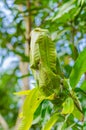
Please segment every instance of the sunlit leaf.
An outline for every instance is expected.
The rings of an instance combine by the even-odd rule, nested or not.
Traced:
[[[41,94],[38,87],[37,87],[33,89],[28,91],[28,93],[26,91],[18,93],[21,95],[22,94],[28,94],[28,96],[26,97],[23,107],[23,116],[20,126],[18,130],[28,130],[31,126],[33,119],[34,113],[40,104],[44,99],[47,99],[52,100],[53,99],[53,95],[49,96],[50,97],[45,97],[45,96]]]
[[[68,97],[63,104],[63,107],[62,114],[69,114],[73,112],[74,108],[74,103],[72,99],[73,98]]]
[[[78,0],[78,5],[81,6],[84,4],[85,0]]]
[[[14,94],[20,96],[24,95],[28,95],[31,91],[32,90],[25,90],[27,91],[15,92],[14,93]]]
[[[58,128],[57,130],[64,130],[66,128],[67,124],[66,122],[67,122],[69,115],[66,115],[65,120],[64,121],[59,123]]]
[[[70,76],[70,84],[72,88],[76,88],[75,87],[78,83],[83,73],[84,74],[86,71],[86,47],[80,54],[77,59],[75,63],[71,73]]]
[[[64,130],[66,126],[66,123],[64,122],[60,122],[58,126],[57,130]]]
[[[23,114],[22,111],[19,115],[19,118],[23,118]]]
[[[64,14],[66,17],[68,16],[68,18],[65,18],[67,19],[70,18],[70,14],[68,14],[69,11],[75,8],[75,5],[73,3],[74,3],[74,0],[71,0],[69,1],[63,5],[62,5],[62,7],[59,8],[59,11],[56,16],[51,20],[54,21],[60,18],[64,17]],[[66,14],[66,15],[65,14]],[[65,19],[64,19],[65,20]]]
[[[77,108],[78,107],[74,106],[74,111],[71,113],[75,116],[74,117],[81,121],[83,121],[84,116],[83,115]]]
[[[45,125],[43,129],[41,130],[51,130],[52,126],[55,124],[58,119],[58,113],[54,113],[56,114],[53,114],[53,116],[51,116],[47,123]]]
[[[23,118],[21,124],[19,128],[19,130],[28,130],[31,126],[33,118],[34,113],[38,107],[41,102],[44,98],[45,97],[41,96],[38,88],[34,88],[36,89],[31,90],[29,94],[26,98],[23,106]]]

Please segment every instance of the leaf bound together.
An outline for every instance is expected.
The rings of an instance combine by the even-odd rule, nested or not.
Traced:
[[[33,67],[38,67],[38,66],[40,63],[46,65],[54,71],[55,71],[56,67],[56,53],[55,46],[50,37],[49,34],[48,30],[44,29],[37,28],[33,30],[31,34],[31,54],[30,52],[31,58],[30,60],[31,68],[36,69],[38,69]]]
[[[58,75],[57,76],[56,64],[57,66],[56,61],[56,51],[55,46],[50,37],[49,34],[48,30],[39,28],[37,28],[33,30],[31,34],[31,60],[30,58],[31,67],[33,71],[34,77],[38,78],[39,85],[38,85],[41,89],[44,94],[48,96],[52,94],[52,93],[56,91],[56,90],[59,86],[60,82],[60,79]],[[38,72],[37,77],[36,74],[37,70]]]

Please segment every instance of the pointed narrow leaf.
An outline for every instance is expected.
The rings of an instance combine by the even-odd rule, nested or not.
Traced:
[[[64,130],[66,126],[66,122],[61,122],[58,126],[57,130]]]
[[[14,94],[20,96],[25,95],[29,95],[29,94],[31,90],[26,90],[26,91],[14,92]]]
[[[39,105],[42,101],[42,99],[43,101],[45,97],[40,95],[39,89],[38,88],[34,88],[36,89],[31,90],[29,94],[26,98],[23,106],[23,118],[20,125],[18,130],[28,130],[31,126],[33,118],[34,113],[38,107]]]
[[[73,4],[74,2],[74,0],[71,0],[67,2],[60,7],[57,15],[54,17],[52,21],[54,21],[58,19],[64,17],[62,16],[68,16],[68,18],[71,16],[67,13],[74,8],[75,8],[75,5]],[[65,15],[65,14],[66,14],[67,15]]]
[[[84,116],[83,115],[77,108],[78,107],[74,106],[74,111],[71,113],[75,116],[74,117],[81,121],[83,121]]]
[[[26,91],[22,92],[18,93],[20,94],[24,94],[24,92],[27,94],[28,94],[28,95],[25,100],[24,103],[23,107],[23,111],[21,115],[19,116],[22,117],[22,120],[18,129],[19,130],[26,130],[30,129],[30,128],[32,124],[34,114],[36,110],[40,104],[44,99],[47,99],[52,100],[54,96],[54,94],[53,94],[48,97],[45,96],[40,93],[40,89],[37,87],[33,89],[27,92],[30,92],[28,93],[26,93]]]
[[[71,74],[70,75],[70,79],[69,77],[70,81],[70,84],[72,88],[76,88],[75,87],[78,83],[83,73],[84,74],[86,71],[86,47],[80,54],[77,59],[72,70]]]
[[[54,116],[51,116],[50,120],[47,122],[42,130],[51,130],[52,126],[55,124],[58,119],[58,114],[56,113],[54,114],[52,115]]]
[[[71,124],[70,126],[65,129],[65,130],[69,130],[75,125],[77,124],[75,123]]]
[[[78,0],[78,5],[81,6],[85,3],[85,0]]]
[[[65,120],[59,124],[58,129],[56,130],[65,130],[65,129],[67,125],[67,123],[66,123],[68,119],[69,115],[66,115]]]

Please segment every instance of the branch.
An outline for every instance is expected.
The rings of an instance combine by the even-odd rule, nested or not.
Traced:
[[[29,57],[30,51],[30,39],[31,25],[31,15],[29,10],[28,15],[27,17],[24,17],[24,19],[26,27],[26,31],[25,35],[26,37],[25,50],[25,55]],[[28,73],[28,63],[26,62],[22,62],[20,57],[20,62],[19,67],[22,74],[25,75]],[[28,77],[26,77],[22,79],[24,84],[24,87],[21,89],[25,90],[30,89],[29,83],[28,79],[29,81]],[[18,130],[18,127],[21,121],[22,120],[18,117],[16,121],[15,130]],[[30,1],[28,0],[26,4],[28,10],[29,8],[30,10]],[[19,113],[22,111],[20,106]],[[20,7],[21,11],[22,9],[22,4]],[[21,99],[24,100],[24,97]]]

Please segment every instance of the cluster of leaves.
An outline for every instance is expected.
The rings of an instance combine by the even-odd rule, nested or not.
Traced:
[[[71,1],[66,3],[60,7],[57,14],[48,20],[52,20],[51,24],[52,23],[55,22],[54,25],[56,24],[59,29],[60,26],[64,27],[65,23],[68,27],[69,26],[70,30],[69,28],[68,31],[71,31],[72,32],[70,32],[72,36],[69,43],[73,43],[75,41],[74,37],[75,37],[74,33],[76,32],[76,23],[78,23],[78,20],[76,19],[81,12],[82,9],[85,3],[81,1],[81,4],[80,2],[78,3],[75,1]],[[78,126],[77,121],[74,121],[74,118],[75,118],[79,118],[77,119],[82,120],[83,116],[84,115],[80,112],[81,106],[78,99],[76,97],[77,91],[76,94],[73,92],[70,92],[70,94],[72,98],[64,96],[66,99],[63,104],[63,108],[62,112],[63,116],[65,114],[69,114],[68,118],[67,116],[65,119],[64,123],[59,125],[59,127],[57,126],[58,129],[69,129],[73,127],[75,129],[82,129],[82,124]],[[67,77],[69,80],[69,82],[64,81],[64,87],[66,83],[68,87],[69,85],[69,90],[72,91],[71,89],[73,89],[73,91],[75,91],[75,88],[79,82],[82,75],[83,74],[86,72],[85,68],[86,64],[85,60],[86,58],[86,48],[79,56],[79,58],[78,56],[78,53],[76,48],[73,44],[71,47],[72,51],[72,57],[75,62],[76,59],[76,61],[72,70],[71,73],[69,71],[69,75]],[[51,128],[53,125],[58,119],[59,116],[56,112],[55,115],[51,116],[50,120],[42,127],[44,130],[48,129],[52,129]],[[25,126],[26,124],[26,129],[30,128],[29,116],[27,114],[26,117],[24,113],[23,114],[23,119],[25,119],[25,121],[22,123],[26,122],[26,121],[25,117],[27,118],[28,122],[21,127],[20,129],[23,129]],[[58,32],[54,32],[55,38],[54,36],[54,40],[58,40],[56,39],[60,36],[58,36]],[[34,100],[35,93],[30,102],[28,101],[29,105],[31,103],[32,105],[32,100]],[[72,123],[67,124],[67,119],[70,123],[72,119]],[[71,115],[72,112],[74,116],[75,117],[70,117]],[[29,108],[28,110],[29,112],[31,108]],[[25,113],[25,109],[23,109],[23,113],[24,111]],[[40,103],[41,98],[41,96],[39,101]],[[61,105],[62,104],[59,104],[59,108]],[[82,90],[78,88],[79,90],[84,91]],[[76,106],[74,104],[75,102]],[[59,128],[60,126],[62,128]],[[68,30],[65,30],[64,30],[65,31],[66,31]],[[77,56],[78,58],[78,59],[77,60]],[[83,62],[83,67],[82,65]],[[67,71],[68,67],[66,70]],[[78,76],[77,74],[78,71]],[[35,102],[36,104],[36,99]],[[63,29],[62,27],[62,31]],[[46,99],[45,97],[44,99]],[[29,123],[29,127],[28,125]],[[84,84],[85,86],[85,83]],[[38,97],[39,99],[39,96]],[[27,105],[28,107],[28,104]],[[62,123],[62,120],[61,121]]]
[[[44,82],[42,82],[44,89],[43,88],[41,92],[40,90],[41,84],[37,85],[39,86],[34,88],[34,89],[27,91],[20,92],[19,95],[24,94],[24,93],[28,95],[26,98],[26,99],[23,106],[22,121],[20,126],[19,129],[20,130],[26,129],[26,130],[30,129],[32,122],[34,118],[34,114],[36,110],[42,101],[48,99],[46,100],[50,100],[54,101],[54,103],[55,111],[53,107],[53,111],[52,115],[46,124],[41,128],[44,130],[50,130],[55,123],[58,122],[58,118],[62,116],[65,117],[65,115],[67,115],[63,124],[64,125],[60,124],[60,126],[58,127],[57,125],[57,129],[59,130],[59,128],[59,127],[66,129],[75,128],[79,129],[75,121],[74,123],[74,120],[75,118],[82,122],[83,118],[83,114],[81,105],[74,91],[76,86],[79,82],[82,75],[83,74],[86,72],[86,67],[85,69],[86,64],[86,60],[85,62],[86,56],[86,49],[84,49],[80,54],[76,61],[68,79],[67,80],[64,76],[61,78],[61,82],[59,85],[58,80],[56,81],[54,81],[54,79],[53,75],[52,74],[50,78],[48,75],[48,72],[46,66],[41,66],[44,68],[38,69],[40,71],[38,72],[42,71],[42,81],[44,77],[46,79],[48,80],[45,80],[45,84]],[[51,50],[50,54],[49,51],[50,48],[48,48],[47,49],[47,44],[49,44],[50,43],[50,39],[46,38],[48,39],[44,40],[45,38],[45,33],[42,37],[42,35],[37,34],[42,31],[44,30],[42,29],[36,29],[35,35],[38,36],[36,39],[32,39],[33,43],[34,43],[33,47],[33,49],[36,43],[37,45],[39,41],[40,46],[44,46],[41,44],[45,42],[48,43],[46,44],[45,48],[49,54],[50,56],[52,52]],[[41,57],[41,53],[40,51],[41,61],[39,61],[41,64],[46,65],[46,61],[44,59],[44,53],[42,50],[42,54],[43,54]],[[72,124],[68,125],[67,120],[70,122],[70,117],[69,119],[66,119],[72,115],[73,116],[72,119],[73,120]],[[51,88],[52,84],[58,86],[57,89],[60,92],[56,93],[55,94],[56,89],[55,87]],[[40,50],[36,50],[37,52],[32,52],[36,54],[36,58],[32,57],[35,60],[37,60],[37,53]],[[45,76],[44,72],[40,69],[42,69],[45,68],[46,74]],[[50,82],[53,76],[53,80],[55,83]],[[50,91],[53,92],[50,96],[46,96],[50,94]],[[47,61],[49,57],[45,56],[47,57],[46,59]],[[40,39],[40,37],[41,35],[41,42],[39,39]],[[41,79],[39,77],[39,83]],[[35,61],[33,63],[35,66]],[[50,83],[48,87],[48,85],[49,81]],[[83,127],[82,125],[79,127]],[[44,48],[39,47],[42,49]],[[53,43],[51,41],[52,45]],[[36,51],[35,50],[31,50],[34,51]],[[50,60],[51,62],[53,61],[51,60]],[[60,73],[59,76],[61,76]],[[43,62],[42,60],[43,57]],[[36,69],[37,71],[37,68],[35,68]],[[78,76],[77,74],[78,71]],[[44,33],[43,31],[42,33]],[[33,38],[35,37],[31,37]],[[50,58],[52,58],[51,56]],[[83,62],[83,66],[82,64]],[[48,92],[49,90],[49,94]],[[35,41],[35,44],[34,42]],[[46,52],[45,53],[46,55]],[[52,68],[52,65],[51,66]],[[63,86],[60,86],[61,85]]]
[[[3,48],[9,52],[9,53],[13,52],[15,55],[19,55],[24,62],[28,62],[29,61],[27,56],[25,56],[24,51],[24,43],[26,42],[25,35],[25,26],[24,17],[26,17],[29,11],[31,17],[32,23],[33,28],[39,26],[42,28],[47,28],[51,34],[52,40],[56,43],[56,47],[58,54],[57,56],[59,57],[62,67],[65,78],[69,78],[70,76],[70,83],[79,99],[81,103],[84,115],[86,114],[86,105],[85,101],[86,97],[85,90],[86,92],[86,81],[79,82],[81,76],[85,71],[86,73],[85,66],[86,66],[85,59],[85,51],[79,55],[83,55],[80,59],[80,56],[77,61],[76,60],[80,52],[81,48],[81,43],[83,47],[84,45],[83,40],[85,39],[86,27],[86,5],[86,1],[84,0],[69,0],[71,1],[63,0],[39,0],[33,1],[35,0],[30,0],[31,6],[30,4],[30,9],[27,9],[26,0],[25,1],[17,0],[11,2],[8,0],[3,0],[5,1],[0,2],[4,4],[4,11],[1,7],[0,11],[1,15],[0,16],[0,25],[1,29],[0,34],[0,42],[1,48]],[[44,100],[39,106],[37,110],[36,110],[34,114],[34,118],[31,129],[35,129],[37,128],[41,129],[46,123],[54,112],[53,113],[54,108],[52,103],[50,101]],[[56,115],[52,117],[48,127],[50,126],[51,122],[54,123],[52,120],[56,119],[59,121],[54,126],[52,129],[58,129],[64,130],[66,126],[67,127],[73,127],[73,129],[86,129],[86,125],[84,122],[84,126],[83,128],[83,123],[79,122],[73,118],[74,117],[70,114],[69,116],[61,116],[60,114],[60,118],[56,113]],[[10,73],[9,75],[14,82],[13,82],[9,81],[9,85],[14,86],[12,92],[10,92],[11,89],[9,89],[9,93],[12,93],[15,89],[16,84],[16,80],[14,81],[14,74],[17,79],[18,79],[15,72],[13,72],[13,78]],[[4,82],[3,78],[0,79],[2,83],[0,87],[4,92],[5,90],[4,88],[8,85],[7,83],[9,79],[8,79],[6,83],[7,85],[4,85]],[[73,102],[68,99],[69,100],[65,100],[63,113],[65,112],[65,105],[67,101],[73,105]],[[3,110],[7,113],[8,113],[8,109],[5,109],[6,105],[5,107],[6,100],[5,103],[3,101],[1,106],[5,106]],[[4,118],[7,115],[7,119],[12,119],[7,114],[3,114]],[[7,54],[3,57],[2,53],[1,56],[4,61],[7,56]],[[13,49],[8,49],[9,45],[12,45]],[[22,10],[24,11],[19,10],[19,8],[22,4]],[[76,62],[72,71],[72,65],[73,67],[75,60]],[[17,105],[15,105],[15,110],[17,110]],[[70,111],[74,108],[72,106],[71,110],[66,111],[66,112]],[[11,121],[14,122],[14,120],[10,120],[9,125]],[[6,99],[7,100],[8,99],[9,101],[8,95]],[[17,114],[13,111],[15,116]],[[1,108],[0,110],[0,111],[2,115]],[[16,69],[19,70],[19,67]],[[77,83],[79,83],[78,85],[76,86]],[[2,95],[3,99],[4,99],[3,95],[5,94]],[[83,65],[82,67],[82,63],[84,63]],[[14,125],[13,123],[11,126]],[[6,74],[7,75],[5,72],[4,75]],[[66,91],[63,92],[66,93]],[[4,13],[7,12],[9,13]],[[71,77],[70,75],[71,72]],[[63,98],[62,96],[61,99]],[[28,109],[27,112],[29,111]],[[85,118],[84,121],[85,123]]]

